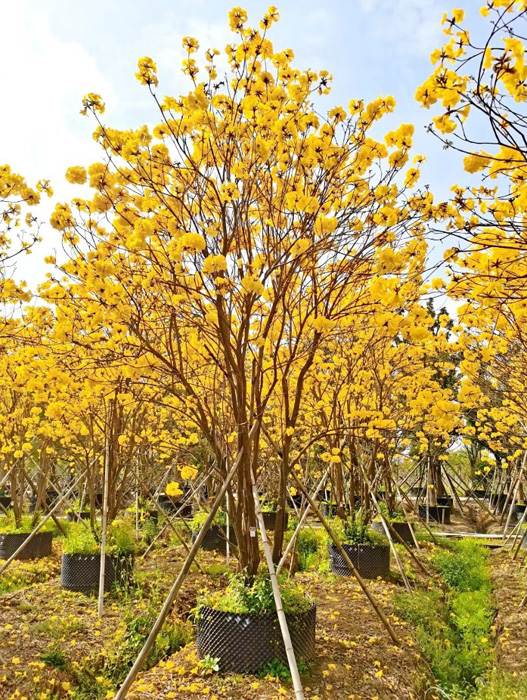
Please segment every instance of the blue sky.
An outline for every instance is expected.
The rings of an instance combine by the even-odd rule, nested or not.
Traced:
[[[80,193],[64,181],[65,168],[101,159],[98,149],[91,137],[94,123],[79,114],[82,96],[88,92],[100,92],[107,104],[106,123],[118,127],[133,127],[156,120],[155,108],[147,92],[134,78],[138,57],[149,55],[157,62],[161,95],[185,92],[186,79],[181,72],[181,38],[186,35],[195,36],[203,49],[214,47],[222,50],[231,38],[226,15],[234,3],[229,0],[23,0],[17,0],[2,7],[4,33],[0,53],[3,70],[4,107],[0,114],[0,162],[7,162],[31,181],[44,176],[50,179],[59,199],[68,199]],[[381,94],[393,94],[397,102],[396,113],[381,125],[384,132],[398,123],[412,121],[416,126],[415,151],[428,155],[421,182],[430,184],[439,199],[446,197],[450,185],[462,179],[459,156],[444,150],[423,128],[433,116],[414,102],[415,88],[431,73],[430,52],[442,43],[441,16],[454,6],[463,7],[471,17],[477,18],[481,0],[327,0],[323,3],[295,0],[275,0],[282,17],[269,36],[277,48],[293,48],[298,68],[327,69],[334,75],[333,92],[318,105],[321,110],[340,104],[346,106],[351,98],[371,99]],[[17,275],[23,278],[43,272],[39,259],[60,244],[57,233],[45,225],[42,230],[45,241],[34,254],[21,259]],[[256,25],[270,3],[253,0],[241,4],[249,13],[249,23]]]

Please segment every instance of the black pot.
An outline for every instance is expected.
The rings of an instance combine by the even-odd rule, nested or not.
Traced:
[[[416,486],[409,488],[409,494],[416,497],[426,495],[427,491],[427,487],[414,487]]]
[[[407,522],[391,521],[390,520],[390,524],[393,530],[398,533],[402,540],[406,543],[413,546],[414,542],[409,524]],[[372,522],[372,528],[379,533],[384,535],[385,531],[382,522]],[[394,542],[398,544],[398,540],[392,535]]]
[[[52,551],[52,532],[38,532],[16,558],[18,560],[28,560],[40,558],[50,555]],[[20,546],[29,536],[29,534],[0,534],[0,559],[6,560],[13,555]]]
[[[268,511],[266,512],[262,512],[263,517],[265,526],[267,530],[273,531],[276,529],[277,511]],[[285,514],[285,525],[284,529],[287,529],[288,525],[289,517],[288,511]]]
[[[241,614],[220,611],[207,607],[201,607],[197,624],[197,645],[198,653],[201,658],[208,656],[219,659],[218,663],[221,671],[255,674],[266,665],[276,660],[288,664],[277,615],[273,614],[267,615]],[[308,611],[286,616],[296,659],[308,663],[314,659],[315,649],[316,606],[314,604]]]
[[[449,506],[429,506],[421,504],[419,507],[419,517],[426,522],[427,518],[427,509],[428,511],[429,519],[442,524],[450,524],[451,510]]]
[[[179,511],[179,517],[190,517],[192,514],[192,504],[188,503],[184,505],[179,501],[165,494],[158,495],[157,501],[162,510],[169,514],[174,514]]]
[[[45,495],[45,502],[48,509],[52,507],[55,503],[58,498],[57,492],[53,490],[48,490]],[[35,511],[37,500],[36,494],[33,494],[29,500],[29,507],[28,509],[31,514]]]
[[[527,508],[527,504],[515,504],[513,514],[517,519],[521,519],[524,513]]]
[[[470,498],[471,497],[473,498],[484,499],[486,495],[486,490],[484,489],[473,489],[465,492],[465,495]]]
[[[324,502],[320,504],[320,509],[325,518],[330,518],[337,517],[338,509],[336,504]],[[345,513],[349,514],[350,510],[349,506],[343,504],[343,508]]]
[[[77,512],[69,511],[66,515],[67,520],[71,522],[77,522],[81,520],[90,520],[90,511],[81,511]]]
[[[296,506],[296,508],[301,508],[303,496],[299,493],[298,493],[294,495],[290,495],[288,499],[291,505],[292,506]]]
[[[11,505],[11,497],[9,496],[0,496],[0,504],[4,509],[8,509]]]
[[[436,500],[438,506],[448,506],[453,509],[454,500],[453,496],[449,495],[444,495],[442,496],[438,496]]]
[[[381,576],[388,576],[390,569],[390,547],[386,545],[361,544],[357,545],[349,544],[343,544],[342,547],[359,573],[363,578],[372,579]],[[340,575],[351,576],[352,573],[341,554],[337,549],[334,544],[328,546],[330,557],[331,571]]]
[[[495,494],[497,493],[491,495],[490,499],[490,503],[491,507],[497,509],[497,513],[501,513],[504,510],[507,499],[507,494]]]
[[[80,592],[98,591],[100,570],[100,554],[91,555],[71,554],[63,554],[61,570],[61,585],[63,589]],[[107,556],[105,564],[105,591],[110,591],[114,584],[124,585],[131,583],[133,576],[134,557],[131,555]]]
[[[225,532],[225,526],[212,525],[208,530],[201,545],[201,548],[207,551],[218,551],[222,553],[226,553],[226,539],[224,534]],[[231,547],[236,545],[237,542],[235,533],[231,525],[229,536],[229,540]],[[198,532],[192,532],[192,540],[193,542],[197,539]]]

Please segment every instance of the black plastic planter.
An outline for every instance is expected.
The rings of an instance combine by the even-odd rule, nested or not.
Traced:
[[[453,509],[454,499],[452,495],[445,495],[443,496],[438,496],[436,500],[438,506],[448,506]]]
[[[427,491],[427,487],[411,487],[409,490],[409,495],[417,497],[426,495]]]
[[[451,510],[449,506],[433,506],[419,505],[419,517],[426,522],[427,518],[427,509],[428,511],[428,519],[443,524],[450,524]]]
[[[337,517],[338,511],[337,504],[324,502],[320,504],[320,509],[324,517],[329,518]],[[350,507],[346,505],[342,505],[345,513],[350,514]],[[356,505],[358,500],[356,499]]]
[[[45,495],[45,502],[48,509],[54,505],[58,498],[58,493],[52,490],[48,490]],[[29,507],[28,509],[31,514],[35,511],[37,501],[37,497],[34,493],[29,500]]]
[[[256,673],[266,665],[276,660],[288,664],[277,615],[240,614],[221,611],[202,606],[197,623],[197,645],[199,657],[217,657],[220,670],[237,673]],[[316,606],[314,604],[307,612],[286,616],[296,659],[308,663],[314,659],[315,651]]]
[[[100,570],[100,554],[93,555],[65,554],[62,556],[61,577],[61,585],[63,589],[85,593],[98,590]],[[134,559],[132,555],[122,555],[120,556],[107,556],[105,566],[105,591],[110,591],[114,584],[124,585],[132,583]]]
[[[484,489],[472,489],[474,490],[466,491],[465,493],[466,497],[471,498],[473,498],[484,499],[486,495],[486,490]]]
[[[292,507],[296,506],[296,508],[301,508],[302,504],[302,494],[298,493],[294,495],[290,495],[288,499],[290,504]]]
[[[86,520],[90,519],[90,511],[78,511],[80,512],[69,511],[66,515],[67,520],[71,522],[77,522],[81,520]]]
[[[524,513],[527,508],[527,504],[516,504],[514,507],[513,516],[520,521]]]
[[[1,506],[5,509],[7,509],[11,507],[11,496],[7,496],[3,495],[5,496],[0,496],[0,506]]]
[[[18,560],[28,560],[40,558],[50,555],[52,551],[52,532],[38,532],[16,558]],[[14,554],[24,541],[29,537],[29,533],[25,534],[0,534],[0,559],[6,560]]]
[[[262,513],[266,529],[272,531],[276,529],[277,511],[263,511]],[[287,529],[289,520],[289,515],[287,511],[285,514],[285,525],[284,529]]]
[[[371,579],[379,577],[389,576],[390,566],[390,549],[389,545],[383,545],[361,544],[356,545],[350,544],[343,544],[342,547],[359,573],[364,578]],[[337,549],[333,543],[327,548],[329,549],[331,569],[333,573],[351,577],[352,573],[341,554]]]
[[[158,497],[158,502],[161,509],[169,514],[174,514],[181,509],[179,513],[179,517],[190,517],[192,514],[192,504],[188,503],[184,505],[179,501],[178,501],[165,494],[163,494]]]
[[[225,526],[212,525],[208,530],[201,545],[201,548],[207,551],[218,551],[222,553],[226,553],[226,547]],[[231,546],[236,546],[237,542],[235,532],[231,526],[229,534],[229,541]],[[199,532],[192,532],[192,541],[194,542]]]
[[[490,504],[492,508],[496,508],[496,513],[501,513],[505,507],[507,499],[507,494],[495,494],[497,493],[491,495],[490,500]]]
[[[396,531],[401,538],[404,542],[410,545],[414,545],[414,539],[413,539],[409,524],[406,522],[394,521],[389,523],[394,531]],[[384,535],[385,531],[382,522],[372,522],[372,528],[376,531]],[[397,538],[392,535],[392,537],[395,543],[399,543],[398,542]]]

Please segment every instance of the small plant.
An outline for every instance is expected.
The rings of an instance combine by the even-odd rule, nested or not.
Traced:
[[[307,528],[300,531],[297,537],[296,548],[298,556],[298,567],[300,571],[305,571],[318,564],[321,557],[321,553],[324,549],[324,545],[327,540],[326,533],[312,529]]]
[[[40,656],[41,661],[48,666],[61,670],[65,670],[68,666],[68,662],[63,651],[57,643],[51,645],[48,650],[43,652]]]
[[[214,672],[219,672],[219,665],[220,657],[214,657],[207,655],[200,660],[199,664],[201,671],[201,675],[209,675]]]
[[[276,659],[266,664],[264,664],[258,673],[258,677],[263,679],[266,678],[286,681],[291,679],[291,675],[289,667],[281,659]]]

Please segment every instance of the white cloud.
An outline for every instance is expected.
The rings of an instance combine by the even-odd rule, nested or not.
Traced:
[[[99,148],[91,138],[93,124],[79,114],[83,95],[89,92],[100,92],[111,105],[115,100],[111,84],[100,73],[93,57],[80,45],[74,41],[59,40],[53,34],[42,7],[26,1],[5,4],[2,8],[3,33],[0,45],[0,62],[3,67],[2,74],[3,105],[0,111],[0,130],[1,136],[0,163],[7,163],[33,185],[40,178],[50,179],[58,199],[68,199],[73,195],[72,187],[64,181],[64,172],[70,165],[91,162],[100,158]],[[26,278],[42,276],[41,257],[59,245],[58,234],[45,224],[42,229],[44,241],[32,255],[19,260],[20,276]],[[41,220],[49,217],[51,203],[45,198],[37,213]]]

